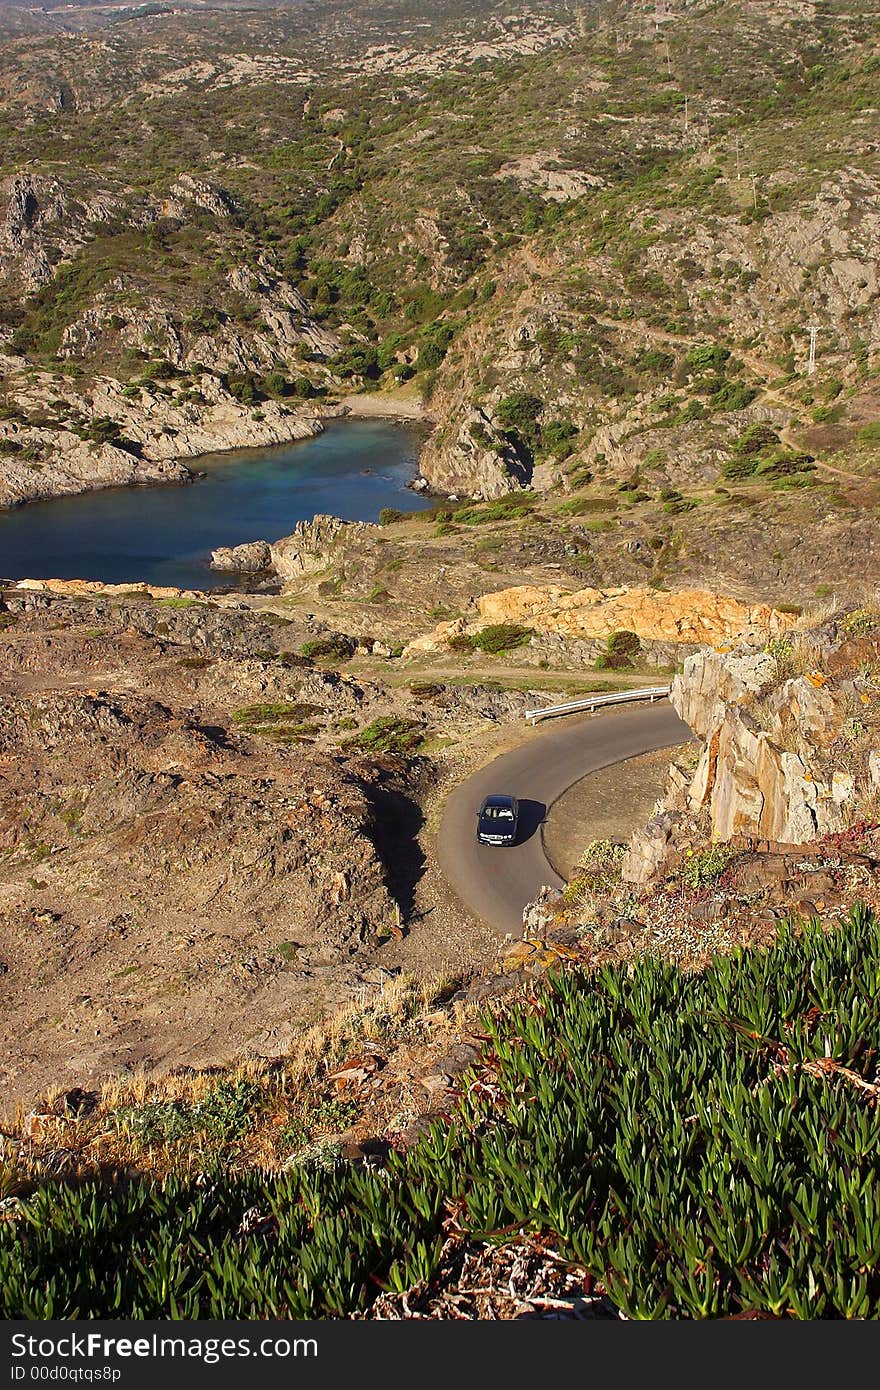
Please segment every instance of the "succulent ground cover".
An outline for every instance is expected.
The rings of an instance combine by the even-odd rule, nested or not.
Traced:
[[[880,1305],[877,1068],[880,926],[872,913],[858,906],[839,927],[786,924],[770,949],[716,958],[702,974],[689,975],[648,956],[625,969],[561,973],[486,1019],[483,1054],[462,1080],[458,1102],[419,1144],[389,1153],[382,1165],[350,1165],[312,1153],[278,1173],[206,1171],[196,1179],[172,1175],[163,1184],[111,1173],[76,1186],[54,1185],[4,1204],[0,1241],[0,1297],[5,1316],[345,1316],[365,1312],[382,1290],[424,1296],[447,1259],[451,1237],[496,1245],[539,1240],[580,1273],[586,1295],[603,1289],[616,1309],[635,1318],[749,1315],[804,1318],[876,1316]]]

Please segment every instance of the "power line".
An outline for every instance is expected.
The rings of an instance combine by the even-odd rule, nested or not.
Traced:
[[[816,353],[817,335],[820,330],[818,326],[808,326],[808,331],[810,335],[809,357],[807,371],[807,375],[814,375],[816,364]]]

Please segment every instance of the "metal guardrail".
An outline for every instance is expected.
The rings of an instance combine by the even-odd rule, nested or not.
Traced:
[[[544,718],[584,711],[593,711],[600,706],[644,700],[649,700],[652,704],[655,699],[665,698],[669,695],[671,687],[667,686],[598,694],[571,702],[525,711],[524,718],[531,723],[535,723]]]

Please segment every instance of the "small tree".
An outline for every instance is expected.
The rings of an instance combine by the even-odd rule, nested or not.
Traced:
[[[595,665],[597,670],[605,669],[620,670],[631,669],[634,664],[634,658],[641,652],[641,643],[637,634],[628,630],[618,630],[610,633],[606,641],[606,651],[598,657]]]

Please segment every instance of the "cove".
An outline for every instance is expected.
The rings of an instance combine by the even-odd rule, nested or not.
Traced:
[[[198,589],[229,587],[234,577],[209,569],[212,549],[258,539],[273,541],[289,534],[297,522],[325,512],[350,520],[375,521],[385,506],[407,511],[426,508],[430,501],[404,486],[415,475],[425,430],[415,425],[382,420],[331,421],[320,436],[291,444],[211,455],[187,462],[207,475],[188,486],[116,488],[31,503],[0,515],[0,578],[86,578],[108,583],[141,582]]]

